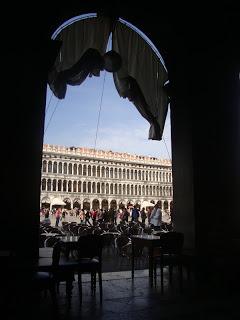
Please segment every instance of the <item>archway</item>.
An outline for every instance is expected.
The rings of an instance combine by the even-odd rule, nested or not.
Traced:
[[[43,208],[50,209],[50,198],[48,197],[43,197],[41,201],[41,207]]]
[[[125,201],[121,200],[118,205],[119,207],[119,209],[124,209],[126,206]]]
[[[104,199],[103,201],[102,199],[102,203],[101,206],[103,210],[108,210],[108,200]]]
[[[91,211],[90,210],[90,200],[88,199],[84,199],[83,202],[83,210]]]
[[[99,209],[100,208],[100,204],[98,199],[94,199],[92,203],[92,209],[95,210]]]
[[[80,199],[74,199],[73,204],[73,209],[76,208],[81,209],[81,206]]]
[[[117,204],[116,200],[111,200],[110,205],[110,209],[117,209]]]
[[[71,210],[71,200],[69,198],[65,198],[63,201],[66,203],[65,208],[65,209],[70,210]]]

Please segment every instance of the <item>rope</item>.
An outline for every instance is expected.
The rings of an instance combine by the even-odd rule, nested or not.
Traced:
[[[96,145],[97,141],[98,133],[100,118],[101,111],[102,107],[103,96],[105,84],[106,75],[106,71],[104,72],[104,76],[102,90],[100,101],[98,116],[97,125],[95,138],[94,147],[94,151],[96,151]]]
[[[60,101],[59,99],[58,99],[55,106],[54,110],[50,118],[46,127],[44,131],[44,137],[47,130],[52,119],[58,105]]]
[[[48,104],[46,108],[45,113],[46,114],[50,105],[53,95],[53,91],[51,94],[51,96],[49,100]]]
[[[165,141],[164,136],[162,136],[166,149],[170,160],[171,160],[171,158],[167,145]]]

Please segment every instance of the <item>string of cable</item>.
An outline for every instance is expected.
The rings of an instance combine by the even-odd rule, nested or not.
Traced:
[[[99,128],[100,118],[102,106],[103,97],[105,85],[106,74],[106,70],[104,73],[104,77],[103,82],[101,96],[100,100],[99,109],[97,123],[96,132],[94,144],[94,151],[96,151],[96,147],[98,135]]]
[[[58,99],[55,105],[55,107],[47,124],[44,131],[44,137],[45,135],[45,134],[50,124],[54,114],[57,108],[60,101],[60,99]]]

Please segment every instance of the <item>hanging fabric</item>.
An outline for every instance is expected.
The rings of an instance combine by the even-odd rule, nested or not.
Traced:
[[[101,70],[105,70],[113,73],[114,80],[116,88],[120,96],[129,99],[136,107],[140,113],[150,124],[149,139],[156,140],[161,140],[168,107],[168,97],[164,89],[164,85],[168,79],[167,72],[162,62],[153,49],[139,33],[117,19],[104,16],[98,16],[84,19],[73,23],[65,28],[57,35],[56,40],[62,42],[61,50],[49,75],[49,85],[54,95],[60,99],[64,99],[66,93],[67,85],[79,85],[85,80],[87,76],[99,76]],[[112,31],[112,50],[106,53],[109,36]]]
[[[136,107],[140,113],[150,124],[149,139],[157,140],[161,140],[168,107],[168,98],[164,90],[164,85],[168,78],[167,72],[160,60],[160,59],[142,36],[123,23],[118,21],[115,26],[112,37],[114,51],[120,54],[122,61],[122,66],[118,71],[114,73],[114,80],[117,91],[121,97],[128,98]]]
[[[59,54],[49,75],[48,83],[55,96],[60,99],[64,99],[66,92],[66,88],[67,84],[74,85],[80,85],[86,78],[89,75],[99,76],[102,69],[103,71],[103,55],[105,54],[109,37],[111,30],[111,20],[105,17],[99,16],[77,21],[63,29],[57,36],[55,40],[57,41],[61,41],[62,45]]]

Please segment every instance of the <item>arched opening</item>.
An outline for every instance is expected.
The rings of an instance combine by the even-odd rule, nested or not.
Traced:
[[[41,208],[44,208],[49,209],[50,207],[50,199],[48,197],[44,197],[43,199],[42,197],[41,204]]]
[[[98,199],[94,199],[92,203],[92,209],[95,210],[99,209],[100,208],[100,204]]]
[[[103,201],[102,199],[101,208],[104,210],[108,210],[108,200],[104,199]]]
[[[89,211],[90,209],[90,203],[89,199],[84,199],[83,202],[83,210],[85,210]]]
[[[116,200],[111,200],[110,205],[110,209],[117,209],[117,204]]]
[[[120,201],[118,205],[119,207],[119,209],[123,209],[127,206],[126,205],[124,201]]]
[[[75,199],[73,202],[73,209],[76,208],[81,209],[81,204],[80,199]]]
[[[154,203],[166,200],[167,193],[160,194],[160,185],[163,190],[168,190],[169,181],[160,177],[166,177],[171,169],[171,158],[166,145],[166,140],[159,142],[165,132],[164,123],[170,122],[170,117],[168,111],[168,96],[164,90],[169,76],[161,56],[149,39],[139,30],[121,18],[116,21],[116,27],[113,31],[105,18],[93,16],[85,21],[86,30],[82,30],[82,20],[64,24],[52,37],[63,42],[53,67],[49,74],[48,97],[45,124],[44,158],[46,170],[59,170],[61,163],[61,170],[53,174],[57,175],[61,173],[61,179],[56,178],[54,184],[48,177],[48,171],[45,176],[47,192],[57,188],[63,196],[69,196],[74,207],[73,199],[77,196],[92,197],[83,206],[87,210],[101,208],[106,210],[110,208],[125,207],[131,208],[135,203],[139,208],[143,198]],[[67,128],[77,127],[77,132],[73,134],[66,132],[71,138],[69,145],[65,146],[60,142],[56,145],[51,145],[51,140],[46,133],[53,137],[58,131],[62,131],[62,118]],[[105,28],[102,34],[96,29],[90,37],[87,30],[91,20]],[[79,48],[83,45],[84,52],[76,50],[76,57],[72,55],[74,44]],[[64,155],[60,162],[54,158],[53,153]],[[140,71],[139,66],[141,61],[145,61],[145,69]],[[131,38],[131,45],[126,47],[127,41],[121,41],[122,36],[125,40]],[[73,114],[75,125],[67,122]],[[136,52],[134,43],[139,43],[140,50]],[[111,99],[107,100],[106,96],[112,89]],[[90,39],[93,46],[93,51],[88,48]],[[93,135],[91,142],[89,136],[89,126]],[[91,92],[88,96],[84,95],[84,91]],[[56,117],[55,128],[51,125]],[[85,109],[80,108],[80,100]],[[111,196],[114,200],[104,198]],[[57,181],[61,181],[60,188]],[[132,141],[136,136],[138,140]],[[79,37],[74,38],[77,33]],[[119,55],[121,60],[119,65]],[[143,154],[139,154],[139,149]]]
[[[65,204],[65,209],[70,210],[71,210],[71,200],[68,198],[66,198],[62,201],[64,201],[66,205]]]

